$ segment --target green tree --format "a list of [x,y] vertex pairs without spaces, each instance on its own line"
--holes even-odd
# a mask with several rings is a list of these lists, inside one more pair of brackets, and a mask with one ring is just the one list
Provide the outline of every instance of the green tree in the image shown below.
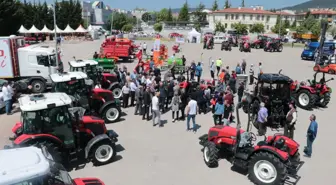
[[306,18],[310,17],[311,13],[309,10],[305,15],[305,19],[308,19]]
[[295,29],[297,26],[297,24],[296,20],[294,20],[291,26],[292,29]]
[[289,20],[285,20],[283,23],[283,27],[288,28],[290,28],[291,27],[290,22]]
[[212,7],[212,11],[217,11],[218,9],[218,4],[217,0],[215,0],[213,3]]
[[201,23],[206,21],[206,15],[208,15],[204,12],[202,11],[205,9],[205,5],[202,3],[200,3],[197,8],[195,12],[193,14],[195,18],[195,20],[197,23]]
[[241,7],[245,7],[245,0],[242,0]]
[[162,8],[158,14],[157,21],[157,22],[166,21],[168,20],[168,9],[164,8],[163,9]]
[[302,34],[308,32],[308,31],[304,26],[300,25],[301,26],[296,27],[295,32],[296,30],[297,34]]
[[173,17],[171,8],[168,9],[167,21],[173,21]]
[[189,7],[187,2],[185,2],[180,10],[178,17],[178,20],[181,21],[189,21]]
[[229,0],[226,0],[224,5],[224,9],[230,8],[231,6],[229,2]]
[[215,22],[215,30],[213,31],[217,32],[221,32],[225,33],[226,30],[224,25],[222,23],[218,21],[219,22]]
[[[127,16],[123,13],[114,12],[113,14],[113,24],[112,26],[114,30],[121,30],[123,26],[129,23],[130,22],[127,22],[131,20],[128,20]],[[110,21],[111,19],[112,17],[110,17]],[[110,22],[109,22],[110,24],[112,23]]]
[[330,27],[328,31],[334,38],[336,35],[336,26],[335,25],[331,27]]
[[1,27],[0,31],[0,35],[7,35],[16,34],[19,28],[20,28],[21,22],[23,20],[22,7],[20,2],[15,0],[1,0],[0,3],[0,23]]
[[285,21],[281,21],[281,17],[279,16],[278,16],[276,21],[276,25],[270,29],[272,30],[271,31],[274,33],[279,34],[279,30],[280,31],[280,35],[284,35],[287,34],[286,27],[289,28],[290,26],[289,20],[285,25]]
[[249,32],[252,33],[264,33],[265,31],[265,29],[264,24],[260,23],[255,23],[257,24],[254,24],[250,27]]
[[141,16],[142,21],[147,22],[152,20],[152,17],[150,13],[149,12],[145,12],[142,16],[142,18]]
[[161,32],[163,28],[162,24],[160,23],[156,23],[156,25],[155,23],[153,27],[156,32]]
[[246,24],[242,24],[241,22],[237,23],[232,24],[232,28],[234,28],[238,34],[246,34],[248,31],[248,26]]
[[122,31],[129,32],[133,30],[133,25],[129,23],[127,24],[126,24],[122,27]]

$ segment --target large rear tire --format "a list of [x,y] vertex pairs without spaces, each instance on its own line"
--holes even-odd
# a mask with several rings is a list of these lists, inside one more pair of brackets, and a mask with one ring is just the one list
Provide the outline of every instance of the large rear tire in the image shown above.
[[114,98],[119,99],[122,97],[122,91],[120,85],[114,85],[111,89],[112,93],[114,97]]
[[35,93],[43,93],[45,91],[46,87],[46,85],[43,81],[39,80],[33,80],[31,83],[32,88],[32,92]]
[[211,168],[216,167],[218,166],[218,162],[219,158],[218,153],[219,155],[219,151],[215,144],[213,142],[209,142],[209,141],[205,143],[203,151],[203,155],[204,161],[207,166]]
[[118,107],[114,105],[109,105],[111,106],[106,107],[103,112],[103,115],[102,116],[106,123],[111,123],[116,122],[120,119],[121,115],[121,111],[120,107]]
[[248,169],[248,177],[250,181],[254,184],[261,185],[280,185],[284,184],[287,172],[286,166],[285,165],[279,158],[272,154],[267,152],[260,152],[255,154],[251,157],[251,158],[249,162]]
[[297,93],[297,97],[295,98],[297,98],[298,106],[303,109],[307,110],[311,110],[314,107],[316,99],[316,95],[310,93],[308,90],[304,89],[302,90],[301,90]]

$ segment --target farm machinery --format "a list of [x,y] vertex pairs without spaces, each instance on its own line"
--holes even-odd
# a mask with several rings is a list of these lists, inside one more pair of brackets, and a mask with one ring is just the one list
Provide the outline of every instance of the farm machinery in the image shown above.
[[69,167],[76,163],[77,168],[82,167],[83,162],[92,162],[96,165],[102,165],[111,162],[116,155],[116,145],[118,134],[111,130],[107,130],[104,121],[98,117],[90,116],[84,116],[85,109],[81,107],[73,107],[73,102],[71,97],[64,93],[43,93],[45,94],[25,95],[19,99],[21,114],[21,122],[16,123],[12,130],[15,135],[12,139],[14,148],[20,147],[35,146],[40,148],[45,147],[47,151],[51,154],[54,161]]
[[[105,64],[103,64],[99,66],[99,62],[98,62],[94,60],[78,60],[74,59],[73,61],[69,61],[70,71],[73,72],[81,71],[87,73],[88,77],[93,81],[95,85],[98,85],[105,89],[112,91],[114,98],[120,99],[122,95],[121,90],[122,86],[119,84],[120,80],[119,73],[117,73],[113,72],[117,69],[115,64],[112,62],[107,61],[101,62]],[[100,61],[105,59],[98,59]],[[111,59],[106,59],[109,60]]]
[[208,50],[210,49],[214,49],[214,38],[213,34],[207,34],[204,36],[203,43],[203,49],[208,49]]
[[242,52],[251,52],[251,48],[250,43],[246,40],[242,40],[244,41],[240,42],[239,47],[239,51]]
[[135,58],[135,54],[137,47],[138,46],[134,45],[132,41],[128,39],[124,38],[111,38],[107,39],[101,44],[99,57],[102,58],[112,58],[119,57],[117,58],[126,61],[132,60]]
[[268,52],[282,52],[283,48],[283,44],[282,44],[280,39],[278,38],[268,38],[268,40],[265,47],[264,46],[264,51],[266,52],[270,51]]
[[86,112],[85,113],[89,115],[95,115],[104,119],[107,123],[115,122],[119,120],[121,115],[120,101],[114,98],[112,91],[104,89],[98,88],[93,88],[92,80],[88,80],[86,74],[82,72],[69,72],[65,73],[61,73],[49,75],[54,85],[52,89],[53,92],[61,92],[70,95],[75,105],[85,108]]
[[257,49],[264,48],[266,45],[268,37],[264,35],[258,35],[258,36],[251,44],[251,48],[253,48]]
[[45,147],[42,148],[42,150],[36,147],[23,147],[25,148],[20,148],[0,150],[0,153],[2,161],[0,165],[1,172],[0,177],[0,185],[10,185],[27,184],[27,185],[44,184],[84,185],[92,184],[99,185],[105,185],[100,179],[96,178],[80,178],[72,179],[64,167],[60,164],[55,162]]
[[237,167],[244,170],[252,184],[267,185],[283,184],[290,181],[295,184],[302,178],[296,174],[305,162],[300,160],[299,148],[299,144],[295,141],[285,136],[278,134],[266,137],[264,141],[260,141],[255,144],[256,136],[254,133],[242,130],[239,115],[239,109],[242,104],[238,104],[236,108],[237,120],[237,124],[236,128],[229,126],[218,125],[210,128],[207,134],[200,137],[200,143],[203,147],[203,155],[204,161],[207,166],[212,168],[218,166],[218,162],[222,157],[232,163],[233,167]]

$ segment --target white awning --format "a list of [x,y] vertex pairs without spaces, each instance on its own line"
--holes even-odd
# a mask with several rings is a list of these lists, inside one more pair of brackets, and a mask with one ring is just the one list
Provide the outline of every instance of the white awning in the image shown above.
[[80,33],[84,33],[88,32],[82,25],[78,25],[80,26],[75,30],[75,32]]
[[63,31],[63,33],[73,33],[76,31],[69,26],[69,25],[69,23]]
[[43,29],[39,32],[44,33],[50,33],[52,31],[45,26],[47,25],[44,25]]
[[33,25],[28,31],[27,33],[40,33],[42,32]]

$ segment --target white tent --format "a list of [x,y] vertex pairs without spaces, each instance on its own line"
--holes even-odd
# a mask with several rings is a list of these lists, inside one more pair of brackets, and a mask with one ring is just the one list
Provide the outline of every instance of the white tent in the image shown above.
[[18,31],[20,33],[27,33],[28,31],[22,24],[20,28]]
[[80,26],[75,30],[75,32],[80,33],[87,33],[88,32],[82,25],[78,25]]
[[39,32],[44,33],[50,33],[52,31],[45,26],[47,25],[44,25],[43,29]]
[[193,27],[192,32],[191,30],[188,34],[188,41],[191,43],[201,43],[201,33],[197,32]]
[[27,33],[39,33],[42,32],[33,25],[28,31]]
[[[56,32],[58,33],[63,33],[63,29],[62,31],[56,24]],[[53,33],[55,32],[55,31],[55,29],[50,32]]]
[[87,31],[92,31],[93,29],[93,28],[90,24],[87,29]]
[[73,33],[76,31],[69,26],[69,25],[69,23],[63,31],[63,33]]

